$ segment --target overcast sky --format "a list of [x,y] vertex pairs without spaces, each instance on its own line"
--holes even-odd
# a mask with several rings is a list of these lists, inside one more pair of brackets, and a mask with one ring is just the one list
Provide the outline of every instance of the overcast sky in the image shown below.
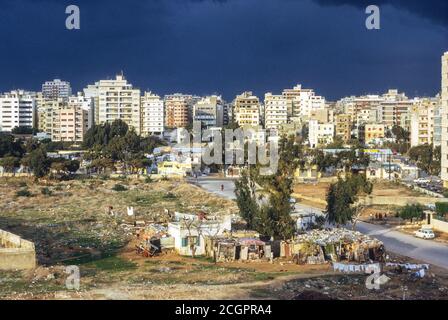
[[[203,94],[220,93],[228,100],[244,90],[250,90],[261,96],[266,92],[280,93],[282,89],[300,83],[333,101],[344,96],[383,92],[390,88],[397,88],[410,96],[421,95],[436,95],[440,90],[440,61],[442,53],[448,50],[448,1],[394,0],[339,0],[122,0],[0,0],[2,7],[0,11],[0,92],[20,88],[39,91],[42,82],[58,77],[71,82],[74,89],[78,90],[101,79],[110,78],[122,70],[127,78],[134,86],[161,94],[176,92]],[[381,30],[366,30],[365,25],[365,9],[368,4],[378,4],[381,10]],[[70,4],[77,4],[81,12],[81,29],[73,31],[65,29],[65,7]]]

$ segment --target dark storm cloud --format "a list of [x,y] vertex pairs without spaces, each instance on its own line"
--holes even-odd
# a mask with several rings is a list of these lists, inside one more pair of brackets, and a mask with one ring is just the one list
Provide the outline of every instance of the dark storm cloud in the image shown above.
[[[0,0],[3,5],[0,14],[0,37],[2,44],[0,55],[0,91],[21,88],[37,90],[43,81],[56,77],[71,81],[77,91],[97,80],[112,76],[123,69],[127,78],[136,86],[163,94],[179,91],[201,94],[222,93],[228,100],[244,90],[251,90],[262,96],[266,91],[278,92],[299,82],[332,100],[349,94],[379,93],[393,86],[410,94],[434,94],[440,90],[440,55],[447,48],[446,32],[431,22],[443,25],[443,19],[436,17],[444,14],[445,1],[431,2],[436,10],[432,13],[425,1],[399,1],[403,5],[383,6],[380,31],[367,31],[364,25],[366,15],[359,5],[333,6],[337,1],[315,0],[190,0]],[[65,7],[70,4],[79,5],[81,12],[81,30],[69,31],[65,29]],[[343,0],[336,3],[355,3]],[[384,0],[375,3],[384,4]]]
[[399,9],[405,10],[409,12],[430,20],[434,22],[448,27],[448,1],[444,0],[313,0],[322,5],[330,5],[335,6],[348,5],[356,7],[364,10],[368,5],[390,5]]

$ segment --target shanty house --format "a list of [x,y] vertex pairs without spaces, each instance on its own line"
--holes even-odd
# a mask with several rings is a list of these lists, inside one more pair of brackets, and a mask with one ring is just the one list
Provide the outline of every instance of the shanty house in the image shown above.
[[202,216],[176,213],[175,216],[175,221],[168,223],[168,232],[174,239],[174,248],[180,255],[193,256],[206,254],[206,237],[216,237],[221,235],[225,232],[231,230],[231,217],[227,216],[223,218],[216,217],[206,218]]

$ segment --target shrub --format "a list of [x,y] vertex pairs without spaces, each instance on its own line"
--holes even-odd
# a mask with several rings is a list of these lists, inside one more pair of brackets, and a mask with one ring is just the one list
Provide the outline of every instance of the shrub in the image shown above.
[[111,189],[118,192],[127,191],[128,189],[124,186],[120,184],[117,184]]
[[423,219],[424,217],[424,209],[421,205],[417,204],[410,204],[412,205],[407,205],[399,210],[399,216],[403,219],[412,221],[414,218],[419,219]]
[[31,192],[27,189],[24,189],[17,191],[16,196],[19,197],[30,197],[32,196]]
[[51,196],[53,192],[47,187],[45,187],[41,189],[41,191],[42,195]]
[[442,216],[443,216],[448,213],[448,203],[446,202],[438,202],[434,205],[436,206],[436,211],[437,215]]

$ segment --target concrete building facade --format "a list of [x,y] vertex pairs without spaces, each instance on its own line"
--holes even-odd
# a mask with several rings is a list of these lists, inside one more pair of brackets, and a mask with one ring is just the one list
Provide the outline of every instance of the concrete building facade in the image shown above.
[[287,99],[282,96],[284,95],[274,95],[271,93],[265,93],[264,108],[265,115],[264,117],[265,129],[274,130],[278,130],[280,126],[286,124],[288,119],[287,112],[288,103]]
[[327,124],[320,123],[316,120],[309,120],[309,144],[311,148],[315,148],[334,142],[335,126],[333,123],[325,123]]
[[55,100],[59,98],[66,100],[72,95],[72,91],[71,87],[70,82],[65,81],[58,79],[53,79],[55,80],[45,82],[42,86],[42,94],[44,99],[50,99]]
[[21,90],[16,90],[4,94],[0,96],[0,131],[10,132],[17,127],[27,127],[31,128],[35,126],[36,116],[36,107],[35,94]]
[[[98,124],[111,123],[116,120],[119,119],[127,123],[130,128],[134,128],[137,134],[140,134],[141,126],[140,95],[140,90],[133,88],[132,84],[128,83],[124,76],[122,74],[115,77],[117,78],[110,80],[101,80],[94,85],[90,85],[84,92],[86,98],[93,98],[94,100],[96,119]],[[95,97],[98,100],[95,102]]]
[[189,126],[191,122],[191,98],[187,96],[183,95],[172,95],[165,97],[165,126],[171,128],[184,128]]
[[150,92],[145,92],[144,96],[143,96],[141,101],[142,129],[141,131],[142,135],[163,135],[164,129],[164,101],[157,95]]
[[201,122],[202,125],[207,128],[210,127],[222,127],[224,123],[224,107],[223,102],[221,96],[213,95],[202,98],[193,105],[193,120],[196,121]]
[[235,120],[239,126],[251,126],[256,127],[260,124],[261,120],[260,111],[261,106],[260,103],[259,98],[252,94],[252,92],[245,92],[236,97],[234,104],[234,114]]
[[448,188],[448,52],[444,52],[446,53],[442,57],[442,63],[441,100],[441,125],[442,123],[441,132],[441,176],[445,188]]

